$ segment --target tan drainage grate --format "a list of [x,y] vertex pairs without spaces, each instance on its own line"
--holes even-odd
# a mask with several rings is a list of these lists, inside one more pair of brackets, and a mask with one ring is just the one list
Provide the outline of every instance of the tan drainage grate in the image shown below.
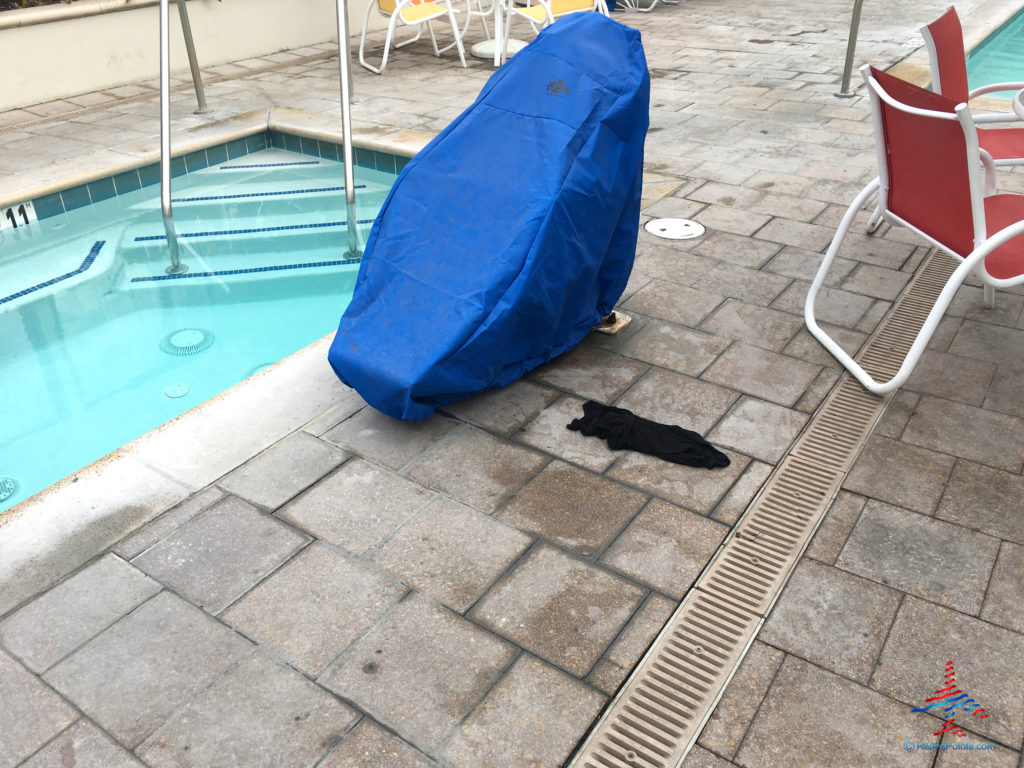
[[[798,561],[888,401],[865,391],[852,377],[844,374],[739,521],[568,765],[572,768],[677,768],[696,739]],[[894,375],[956,263],[950,256],[932,250],[904,292],[856,357],[875,378]]]

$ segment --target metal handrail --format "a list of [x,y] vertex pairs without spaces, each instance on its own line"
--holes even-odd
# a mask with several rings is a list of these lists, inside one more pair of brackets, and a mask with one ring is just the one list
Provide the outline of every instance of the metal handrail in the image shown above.
[[181,263],[177,235],[174,224],[171,203],[170,165],[171,155],[169,115],[169,0],[160,0],[160,70],[161,154],[161,210],[171,263],[164,271],[168,274],[178,274],[186,272],[188,267]]
[[188,15],[184,0],[177,0],[179,12],[179,17],[182,28],[186,50],[198,103],[195,113],[200,114],[208,111],[203,86]]
[[337,15],[341,110],[343,137],[344,180],[347,214],[346,225],[349,249],[346,258],[359,258],[362,254],[359,244],[358,227],[356,214],[353,152],[351,132],[351,78],[347,4],[345,0],[336,0]]
[[838,97],[845,98],[849,98],[854,95],[849,89],[851,81],[853,62],[859,29],[863,0],[855,0],[852,12],[850,29],[848,39],[848,43],[840,91],[835,94]]
[[[160,87],[161,133],[161,209],[171,263],[164,271],[168,274],[179,274],[187,271],[188,267],[181,263],[178,239],[173,220],[170,165],[171,155],[169,111],[169,0],[160,0]],[[358,222],[356,213],[353,150],[351,132],[351,78],[347,7],[346,0],[336,0],[339,54],[340,89],[343,136],[344,183],[347,210],[348,258],[359,258],[362,254],[359,244]],[[206,103],[184,0],[177,0],[182,27],[199,105],[197,112],[206,111]]]

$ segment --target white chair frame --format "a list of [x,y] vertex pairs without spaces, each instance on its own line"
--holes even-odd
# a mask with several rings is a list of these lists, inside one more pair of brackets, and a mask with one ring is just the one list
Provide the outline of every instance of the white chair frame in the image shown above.
[[[435,55],[439,57],[442,53],[456,45],[463,68],[467,66],[461,32],[449,0],[433,0],[439,6],[439,12],[424,19],[408,22],[402,16],[402,10],[415,5],[412,0],[396,0],[394,12],[389,13],[381,10],[376,0],[372,0],[368,3],[364,17],[363,26],[359,49],[359,60],[361,65],[376,74],[380,74],[386,66],[390,49],[395,36],[396,26],[400,20],[405,26],[417,26],[416,35],[410,39],[394,45],[396,49],[403,47],[419,40],[422,34],[422,26],[426,26],[430,35]],[[374,67],[366,61],[364,53],[369,17],[374,8],[381,15],[389,19],[381,63],[379,67]],[[446,15],[450,22],[455,40],[443,48],[439,48],[430,22],[439,19]]]
[[[992,278],[985,269],[984,262],[987,255],[1010,240],[1024,234],[1024,220],[1016,222],[989,237],[987,234],[983,198],[993,185],[988,178],[995,172],[991,159],[985,160],[980,151],[975,124],[968,106],[962,103],[957,106],[955,115],[911,107],[900,103],[889,96],[870,74],[870,68],[866,65],[860,69],[870,92],[879,174],[859,194],[847,210],[808,291],[804,309],[805,322],[812,335],[868,390],[878,395],[892,392],[904,384],[923,353],[938,324],[962,283],[972,272],[983,282],[985,305],[994,306],[996,288],[1024,284],[1024,275],[1005,279]],[[904,112],[945,120],[958,120],[963,130],[967,153],[974,236],[974,250],[962,260],[941,291],[897,373],[888,382],[877,382],[818,325],[814,314],[815,300],[846,235],[862,207],[877,191],[881,216],[891,223],[903,225],[938,247],[949,250],[943,243],[897,216],[888,209],[889,180],[880,100]]]

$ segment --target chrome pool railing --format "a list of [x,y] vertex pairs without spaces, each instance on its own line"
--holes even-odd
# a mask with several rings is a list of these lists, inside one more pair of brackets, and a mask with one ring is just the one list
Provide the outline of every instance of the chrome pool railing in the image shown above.
[[351,76],[347,5],[346,0],[336,0],[339,56],[340,93],[343,139],[344,182],[347,212],[347,221],[346,225],[349,248],[345,258],[359,258],[362,254],[359,245],[358,227],[356,214],[353,152],[351,132]]
[[[164,270],[168,274],[179,274],[187,271],[188,267],[181,263],[178,240],[173,218],[171,198],[169,96],[169,0],[160,0],[160,39],[161,183],[161,209],[171,264]],[[346,0],[336,0],[339,56],[340,90],[343,136],[344,181],[347,212],[348,258],[357,258],[361,256],[355,200],[354,164],[351,131],[351,77],[347,5]],[[199,106],[197,112],[206,112],[206,103],[184,0],[177,0],[180,18]]]
[[[161,153],[160,157],[161,185],[161,209],[171,264],[164,270],[168,274],[180,274],[186,272],[188,267],[180,262],[178,239],[173,220],[171,200],[170,166],[171,156],[169,114],[169,0],[160,0],[160,102],[161,124],[160,139]],[[184,0],[179,0],[179,12],[184,13]],[[185,25],[186,35],[190,38],[190,29]]]
[[177,0],[180,21],[182,28],[186,50],[198,104],[195,113],[200,114],[208,111],[203,86],[188,15],[185,0]]

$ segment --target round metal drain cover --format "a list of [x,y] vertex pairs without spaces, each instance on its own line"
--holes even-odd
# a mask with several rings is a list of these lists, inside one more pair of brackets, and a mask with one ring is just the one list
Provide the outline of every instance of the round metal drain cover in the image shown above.
[[180,356],[184,356],[196,354],[210,347],[214,340],[213,334],[205,329],[191,328],[183,328],[169,334],[159,341],[161,350],[169,354]]
[[17,488],[17,484],[13,478],[5,477],[0,477],[0,503],[5,501],[15,494]]
[[676,218],[663,218],[650,220],[644,225],[644,229],[649,233],[659,238],[675,240],[693,239],[702,236],[706,231],[703,225],[691,220]]
[[172,399],[182,397],[186,395],[190,392],[190,385],[184,382],[180,382],[169,385],[163,390],[163,394],[167,397]]

